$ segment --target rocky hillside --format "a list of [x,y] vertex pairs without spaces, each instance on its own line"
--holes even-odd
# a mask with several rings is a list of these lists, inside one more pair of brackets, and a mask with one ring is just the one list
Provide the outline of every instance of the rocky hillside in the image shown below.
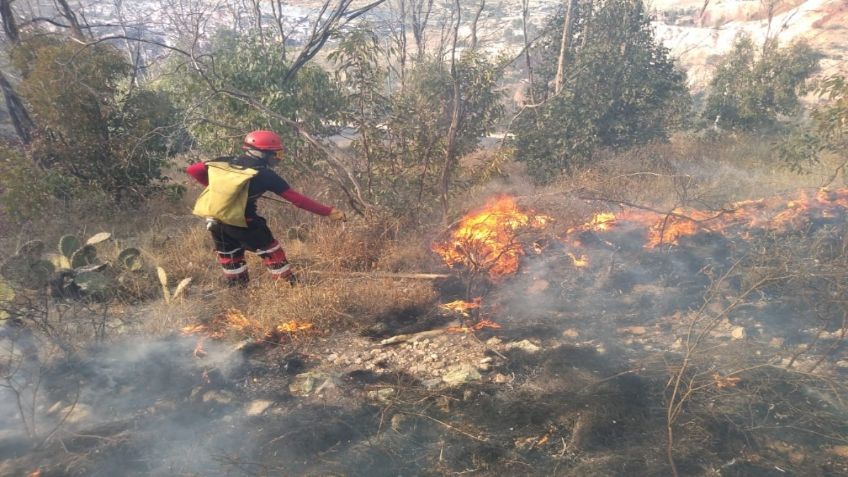
[[770,22],[766,2],[744,0],[706,1],[707,7],[703,8],[705,3],[699,0],[676,1],[660,0],[654,4],[657,11],[656,31],[658,35],[672,50],[689,72],[691,86],[696,90],[701,89],[709,79],[717,57],[730,49],[736,36],[745,32],[761,44],[765,38],[778,38],[781,44],[803,39],[825,54],[825,58],[822,62],[822,74],[848,73],[845,57],[848,46],[848,1],[840,0],[777,1]]

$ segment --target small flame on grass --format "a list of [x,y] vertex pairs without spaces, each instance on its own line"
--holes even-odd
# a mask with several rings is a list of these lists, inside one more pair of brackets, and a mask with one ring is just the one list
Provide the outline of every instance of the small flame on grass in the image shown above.
[[298,322],[294,320],[276,326],[276,330],[281,333],[294,333],[300,331],[305,331],[313,329],[313,324],[302,322]]
[[731,388],[736,387],[741,380],[741,378],[733,376],[722,376],[718,373],[713,373],[712,376],[715,385],[718,389]]
[[600,213],[594,215],[591,221],[587,224],[591,230],[601,231],[605,231],[610,229],[614,226],[617,219],[614,213],[608,212]]
[[502,328],[502,326],[490,320],[482,320],[467,327],[454,326],[447,328],[447,331],[451,333],[469,333],[475,331],[479,331],[483,329],[498,329]]
[[568,252],[567,254],[572,260],[575,267],[580,268],[584,268],[588,266],[588,259],[586,255],[582,255],[578,256],[572,253]]
[[188,335],[200,333],[208,331],[206,325],[200,324],[194,325],[189,325],[182,328],[181,331],[184,335]]
[[848,215],[848,189],[830,190],[801,190],[796,198],[787,199],[784,195],[755,200],[746,200],[733,203],[725,210],[706,211],[687,208],[677,208],[668,213],[648,210],[627,210],[619,213],[605,212],[595,214],[585,225],[566,230],[566,243],[579,242],[579,238],[570,237],[573,233],[583,231],[604,232],[630,224],[646,228],[645,248],[650,249],[662,245],[677,245],[680,238],[694,235],[701,232],[723,232],[731,227],[744,237],[752,228],[774,231],[798,230],[815,218],[836,218]]
[[475,297],[471,302],[467,302],[462,300],[458,300],[448,303],[440,305],[440,307],[449,311],[457,312],[466,317],[470,316],[470,311],[481,307],[482,297]]
[[224,313],[214,317],[209,323],[186,326],[182,330],[184,335],[201,334],[202,336],[195,349],[194,356],[199,357],[205,356],[203,345],[206,338],[220,339],[224,337],[227,332],[234,331],[249,335],[256,339],[274,340],[284,333],[288,334],[312,330],[314,325],[310,323],[301,322],[294,320],[279,324],[269,329],[257,320],[248,317],[238,309],[229,309]]
[[41,475],[41,469],[39,468],[35,470],[27,475],[27,477],[40,477]]

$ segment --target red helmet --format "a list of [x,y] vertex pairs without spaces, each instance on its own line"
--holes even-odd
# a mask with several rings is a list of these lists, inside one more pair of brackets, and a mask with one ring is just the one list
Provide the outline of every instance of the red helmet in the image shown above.
[[275,133],[271,131],[261,130],[257,130],[247,134],[244,139],[243,144],[243,149],[254,149],[262,151],[279,151],[283,150],[283,146],[280,137]]

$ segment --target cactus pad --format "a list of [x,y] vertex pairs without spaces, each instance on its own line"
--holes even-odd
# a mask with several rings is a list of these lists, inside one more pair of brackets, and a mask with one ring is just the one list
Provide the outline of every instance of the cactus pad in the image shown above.
[[96,271],[86,271],[75,274],[74,283],[83,291],[88,294],[101,293],[108,291],[113,282],[103,274]]
[[80,241],[76,236],[72,235],[65,235],[60,238],[59,243],[59,250],[62,255],[67,258],[70,259],[73,254],[76,250],[80,248]]
[[110,239],[111,237],[111,233],[105,232],[101,232],[91,237],[86,241],[86,245],[95,245]]
[[34,290],[46,286],[55,269],[51,262],[44,260],[38,260],[22,255],[15,255],[6,260],[0,268],[0,273],[11,282],[25,288]]
[[141,251],[136,248],[129,247],[123,250],[118,254],[117,260],[120,265],[127,270],[134,271],[139,271],[142,267]]
[[18,255],[26,256],[32,259],[38,259],[44,251],[45,245],[43,241],[37,240],[32,240],[22,245],[18,251]]
[[97,252],[93,245],[87,244],[72,254],[70,262],[73,269],[83,267],[89,265],[95,262],[97,257]]
[[58,254],[47,254],[45,259],[52,263],[56,269],[71,269],[70,261],[65,256]]

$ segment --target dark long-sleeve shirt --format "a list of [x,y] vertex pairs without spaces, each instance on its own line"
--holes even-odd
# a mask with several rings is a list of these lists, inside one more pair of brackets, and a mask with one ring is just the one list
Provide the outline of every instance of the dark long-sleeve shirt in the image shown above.
[[[250,179],[248,186],[248,200],[244,216],[249,219],[258,216],[256,200],[266,192],[273,192],[297,207],[322,216],[328,216],[333,208],[322,204],[292,189],[287,182],[272,170],[267,168],[257,168],[258,173]],[[199,183],[205,186],[209,184],[207,165],[201,161],[187,167],[186,173]]]

